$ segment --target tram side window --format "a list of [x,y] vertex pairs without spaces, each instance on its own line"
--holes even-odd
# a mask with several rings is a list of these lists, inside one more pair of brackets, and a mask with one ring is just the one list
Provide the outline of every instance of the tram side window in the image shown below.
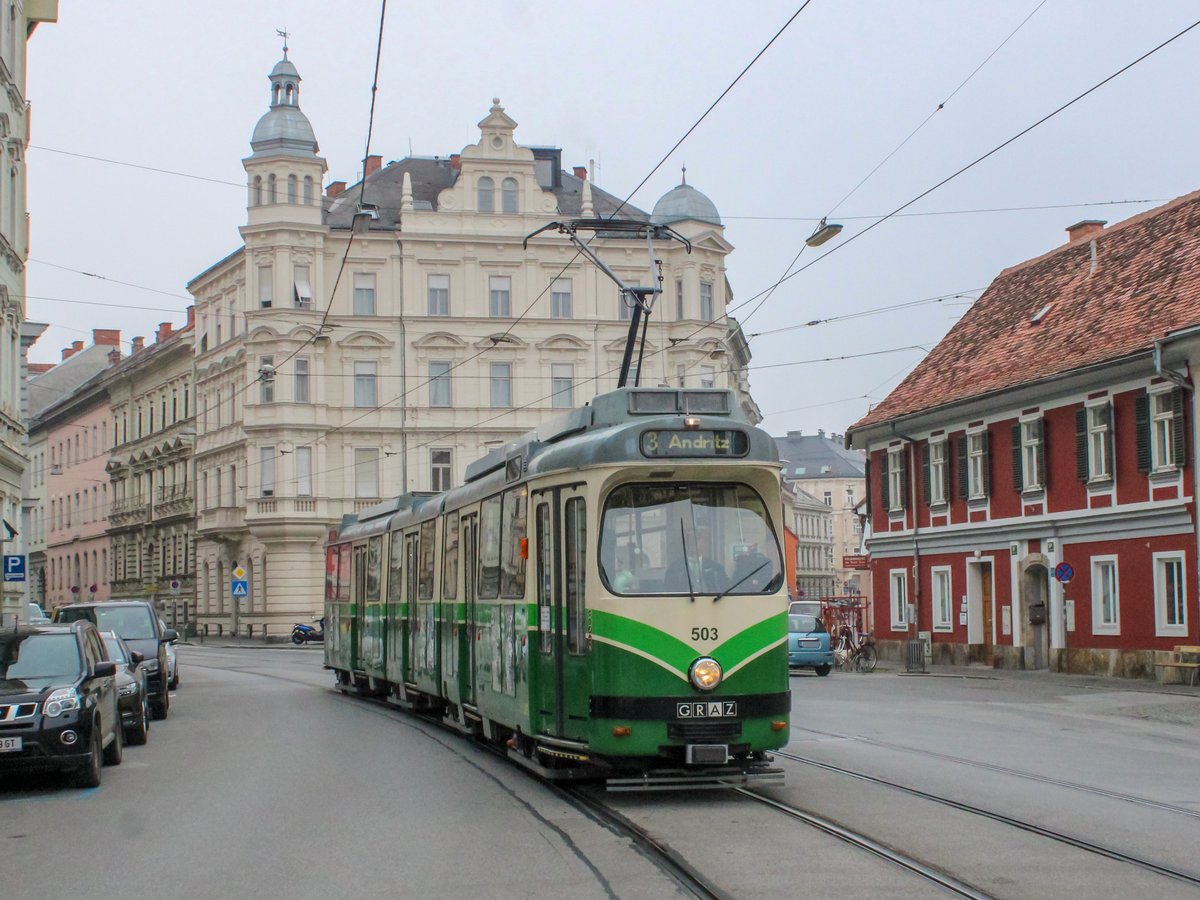
[[583,654],[586,650],[585,613],[586,557],[586,506],[583,498],[576,497],[568,500],[565,507],[564,542],[565,586],[566,592],[568,651],[573,654]]
[[501,496],[497,495],[484,501],[482,505],[479,540],[479,586],[478,595],[480,599],[495,599],[499,596],[500,574],[500,554]]
[[456,599],[459,563],[459,531],[460,523],[458,513],[446,515],[444,527],[443,546],[442,598],[451,600]]
[[389,553],[388,588],[387,594],[389,603],[399,605],[403,600],[403,539],[401,531],[394,531],[390,533]]
[[504,493],[501,545],[500,595],[504,598],[522,598],[525,594],[525,576],[527,549],[527,489],[521,486]]
[[420,530],[420,545],[418,595],[418,599],[424,601],[433,599],[433,586],[435,563],[434,551],[435,527],[435,522],[431,520],[422,524]]
[[338,566],[338,576],[337,597],[339,602],[349,602],[351,598],[351,547],[348,543],[339,547]]
[[535,530],[537,542],[536,574],[537,596],[539,615],[540,651],[544,654],[550,654],[553,644],[553,632],[551,623],[553,587],[552,580],[552,557],[553,549],[550,522],[550,506],[546,503],[539,503],[536,509],[535,520]]
[[338,552],[336,547],[328,547],[326,553],[325,590],[325,596],[326,602],[337,602],[337,566]]
[[366,574],[366,590],[365,603],[376,603],[380,601],[382,542],[382,537],[373,537],[368,540]]

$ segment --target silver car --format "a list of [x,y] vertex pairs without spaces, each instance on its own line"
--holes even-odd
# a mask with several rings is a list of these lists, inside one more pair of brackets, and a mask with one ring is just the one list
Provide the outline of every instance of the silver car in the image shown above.
[[[179,677],[176,656],[175,642],[172,641],[165,644],[167,658],[168,678],[168,690],[177,690],[179,683]],[[167,628],[166,624],[160,618],[160,625],[164,632]]]

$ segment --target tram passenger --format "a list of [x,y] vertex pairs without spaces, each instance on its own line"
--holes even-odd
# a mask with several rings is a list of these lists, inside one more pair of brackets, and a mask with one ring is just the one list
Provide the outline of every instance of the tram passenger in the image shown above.
[[695,592],[721,592],[728,586],[728,575],[724,567],[714,556],[711,533],[705,528],[688,534],[684,542],[686,556],[674,560],[668,567],[664,581],[664,591],[672,593],[687,593],[690,589]]

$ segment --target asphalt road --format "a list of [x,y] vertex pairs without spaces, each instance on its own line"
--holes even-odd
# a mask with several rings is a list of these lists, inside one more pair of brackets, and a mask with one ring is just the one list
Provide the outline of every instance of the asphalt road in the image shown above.
[[[180,648],[182,680],[167,721],[155,723],[147,747],[127,747],[123,765],[105,769],[102,788],[76,791],[54,777],[0,781],[0,899],[151,895],[176,898],[505,897],[681,897],[678,887],[626,840],[575,809],[517,769],[458,738],[387,707],[332,692],[319,648]],[[1157,691],[1139,683],[1042,675],[924,678],[882,673],[793,676],[792,753],[1005,815],[1200,875],[1200,690]],[[1200,896],[1200,888],[951,807],[803,762],[781,759],[789,781],[769,795],[860,832],[968,883],[985,896],[1012,898],[1135,896],[1142,899]],[[880,858],[733,793],[712,791],[603,797],[695,865],[732,897],[940,897],[932,884]]]

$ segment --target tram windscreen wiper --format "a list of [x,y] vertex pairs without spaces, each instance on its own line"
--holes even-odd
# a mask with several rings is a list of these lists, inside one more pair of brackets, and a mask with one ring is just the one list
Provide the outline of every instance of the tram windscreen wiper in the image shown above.
[[763,561],[761,564],[748,572],[723,591],[713,597],[713,602],[717,602],[770,564],[770,559]]
[[680,520],[681,538],[684,555],[684,570],[687,578],[689,594],[692,602],[695,603],[696,597],[691,577],[688,547],[686,541],[686,532],[682,517]]

